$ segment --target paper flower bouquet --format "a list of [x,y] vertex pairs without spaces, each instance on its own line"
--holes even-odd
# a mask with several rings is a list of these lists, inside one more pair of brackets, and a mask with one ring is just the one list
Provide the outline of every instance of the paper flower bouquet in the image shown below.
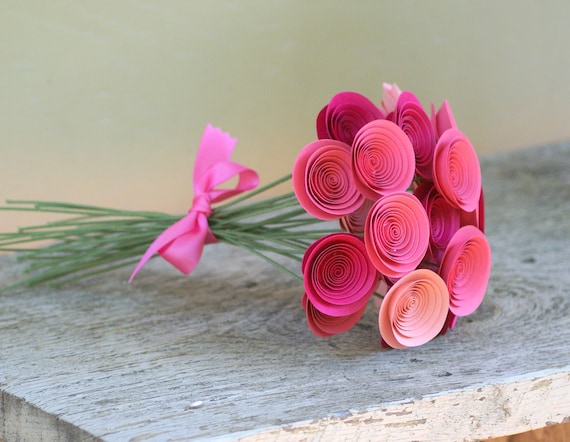
[[[66,214],[63,220],[20,229],[16,232],[0,234],[0,251],[15,251],[28,262],[27,277],[15,285],[68,282],[132,264],[131,281],[149,259],[159,255],[185,274],[190,274],[199,262],[204,245],[221,241],[243,248],[303,282],[302,304],[310,331],[322,338],[348,331],[360,320],[372,297],[377,308],[381,343],[383,347],[402,348],[421,345],[455,327],[456,318],[474,313],[483,300],[490,275],[491,250],[484,233],[484,201],[478,157],[468,138],[458,129],[447,101],[436,111],[432,104],[429,116],[412,92],[401,92],[397,86],[385,84],[380,106],[355,91],[337,93],[316,117],[316,140],[302,147],[289,175],[258,188],[258,173],[229,159],[237,141],[219,129],[207,125],[198,151],[193,176],[194,198],[187,215],[176,216],[152,212],[136,212],[62,203],[11,201],[1,210],[26,210]],[[293,192],[263,198],[265,192],[291,179]],[[275,258],[277,254],[300,264],[297,272]],[[235,185],[223,188],[232,178]],[[41,247],[26,247],[40,241]]]

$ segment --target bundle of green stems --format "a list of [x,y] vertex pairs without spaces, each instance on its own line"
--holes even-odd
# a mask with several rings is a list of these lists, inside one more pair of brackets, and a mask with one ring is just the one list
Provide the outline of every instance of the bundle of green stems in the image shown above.
[[[0,233],[0,252],[16,252],[17,259],[26,262],[23,279],[4,289],[41,284],[55,285],[95,275],[126,266],[135,266],[150,244],[166,229],[182,217],[158,212],[121,210],[69,203],[15,200],[0,208],[3,211],[25,211],[61,214],[63,219],[39,225],[19,228],[16,232]],[[215,207],[208,220],[210,229],[218,241],[240,247],[262,258],[272,265],[298,279],[303,278],[274,259],[277,254],[299,262],[308,246],[322,235],[336,231],[328,226],[319,226],[323,221],[311,217],[300,206],[293,192],[258,200],[261,194],[289,180],[291,175],[282,178]]]

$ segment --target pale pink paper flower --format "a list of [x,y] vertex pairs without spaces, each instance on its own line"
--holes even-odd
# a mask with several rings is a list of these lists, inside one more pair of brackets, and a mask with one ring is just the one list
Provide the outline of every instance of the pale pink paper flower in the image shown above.
[[429,244],[430,227],[427,215],[421,203],[414,195],[404,192],[397,192],[384,197],[377,200],[370,210],[365,226],[364,239],[367,251],[371,261],[381,274],[389,278],[399,278],[417,267],[425,255]]
[[479,161],[476,153],[470,141],[463,133],[456,129],[447,129],[439,139],[436,145],[434,156],[433,169],[434,184],[439,192],[451,205],[467,212],[473,212],[478,206],[481,193],[481,174]]
[[321,238],[312,244],[304,254],[302,265],[305,293],[316,309],[329,316],[348,316],[360,310],[368,301],[378,283],[379,276],[377,271],[368,257],[362,238],[348,233],[332,233]]
[[439,139],[444,132],[449,129],[457,129],[457,125],[454,118],[451,108],[447,100],[444,101],[437,112],[435,110],[435,106],[431,103],[431,121],[434,132],[437,139]]
[[403,92],[399,97],[395,111],[391,117],[393,122],[397,124],[406,134],[409,137],[414,150],[416,163],[416,170],[417,174],[424,178],[431,179],[433,175],[433,158],[436,141],[432,125],[430,119],[417,98],[410,92]]
[[311,303],[306,294],[304,294],[302,300],[302,305],[306,312],[306,318],[309,329],[317,336],[324,338],[350,330],[362,317],[366,309],[366,305],[353,313],[345,316],[331,316],[321,312]]
[[363,234],[366,220],[368,213],[374,202],[374,201],[365,198],[363,204],[357,209],[353,212],[340,218],[339,222],[341,229],[350,233],[357,234]]
[[391,85],[387,83],[383,83],[383,93],[381,102],[381,106],[384,110],[386,114],[393,112],[396,108],[396,104],[401,93],[402,93],[396,83]]
[[445,323],[449,308],[449,296],[445,282],[434,271],[423,269],[417,269],[405,275],[393,285],[386,295],[381,305],[379,315],[379,325],[381,337],[387,345],[393,348],[403,348],[417,346],[424,344],[439,334]]
[[365,96],[355,92],[342,92],[335,95],[328,104],[319,113],[316,121],[317,135],[319,139],[333,139],[341,141],[351,145],[356,134],[365,124],[373,120],[386,118],[381,109]]
[[364,198],[357,189],[353,181],[351,171],[351,163],[350,146],[340,141],[324,139],[311,142],[303,148],[297,157],[293,167],[292,180],[295,194],[301,206],[310,214],[318,219],[329,220],[336,219],[354,212],[363,204]]
[[484,234],[476,227],[468,225],[459,229],[450,241],[443,256],[439,273],[445,282],[450,294],[450,311],[457,316],[466,316],[474,312],[479,306],[483,300],[490,276],[491,264],[491,252],[489,244]]
[[413,147],[408,137],[395,123],[385,120],[375,120],[362,127],[355,137],[352,147],[352,172],[356,186],[361,193],[369,199],[374,200],[381,196],[394,192],[403,191],[409,187],[413,179],[415,170],[415,159]]

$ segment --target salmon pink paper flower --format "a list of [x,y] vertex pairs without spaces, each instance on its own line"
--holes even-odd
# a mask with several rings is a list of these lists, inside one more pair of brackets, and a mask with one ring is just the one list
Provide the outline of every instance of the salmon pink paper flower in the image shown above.
[[431,103],[431,121],[433,129],[437,139],[439,139],[444,132],[449,129],[457,129],[457,125],[454,118],[451,108],[447,100],[444,101],[437,112],[435,110],[435,106]]
[[328,104],[319,113],[316,121],[317,135],[319,139],[333,139],[341,141],[351,145],[356,133],[367,123],[374,120],[386,118],[381,109],[366,97],[358,93],[352,92],[342,92],[335,95]]
[[389,278],[399,278],[413,270],[418,266],[424,257],[428,248],[430,231],[427,215],[421,203],[414,195],[404,192],[397,192],[377,200],[370,210],[365,227],[364,237],[366,248],[371,260],[380,273]]
[[364,198],[357,189],[352,179],[350,165],[351,165],[350,146],[340,141],[325,139],[311,142],[303,148],[297,157],[293,167],[292,177],[294,192],[301,206],[310,214],[316,218],[324,220],[338,219],[353,212],[362,205]]
[[414,151],[409,138],[395,123],[387,120],[376,120],[364,125],[356,135],[352,147],[352,170],[355,183],[362,194],[369,199],[375,200],[379,197],[393,192],[404,191],[409,187],[414,177],[415,165]]
[[387,345],[393,348],[403,348],[417,346],[424,344],[438,335],[443,328],[447,318],[449,306],[449,296],[446,285],[439,275],[428,269],[418,269],[407,274],[394,284],[387,293],[380,307],[379,318],[379,325],[381,337]]
[[489,244],[484,234],[474,226],[464,226],[457,231],[450,241],[443,256],[439,274],[446,282],[450,295],[450,311],[457,316],[466,316],[474,312],[479,306],[483,300],[490,275],[491,265],[491,252]]
[[477,209],[481,193],[481,174],[479,161],[476,153],[470,141],[463,133],[456,129],[448,129],[442,135],[437,142],[434,155],[433,170],[433,177],[436,188],[450,204],[467,212],[471,212]]
[[330,316],[346,316],[354,314],[366,305],[378,283],[379,275],[369,259],[362,239],[356,235],[345,233],[333,233],[325,236],[316,241],[307,249],[303,257],[302,266],[305,292],[312,305],[321,312]]

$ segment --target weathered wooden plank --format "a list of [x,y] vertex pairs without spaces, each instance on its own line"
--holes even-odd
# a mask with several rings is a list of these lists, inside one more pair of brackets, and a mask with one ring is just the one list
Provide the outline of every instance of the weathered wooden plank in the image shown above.
[[[417,349],[381,351],[373,306],[351,332],[325,340],[316,338],[307,330],[300,301],[302,286],[256,258],[226,245],[208,246],[201,264],[191,277],[184,277],[157,259],[128,286],[129,269],[54,290],[36,288],[0,294],[0,386],[2,397],[0,436],[8,441],[24,434],[35,434],[37,440],[69,440],[67,430],[111,441],[213,439],[296,440],[300,438],[365,440],[390,436],[390,440],[440,440],[480,438],[513,433],[567,420],[570,415],[570,283],[568,253],[570,240],[570,142],[482,159],[487,206],[487,232],[495,255],[488,295],[477,313],[458,322],[456,330]],[[4,284],[16,280],[22,267],[7,256],[1,258],[0,279]],[[33,428],[15,407],[34,409]]]

